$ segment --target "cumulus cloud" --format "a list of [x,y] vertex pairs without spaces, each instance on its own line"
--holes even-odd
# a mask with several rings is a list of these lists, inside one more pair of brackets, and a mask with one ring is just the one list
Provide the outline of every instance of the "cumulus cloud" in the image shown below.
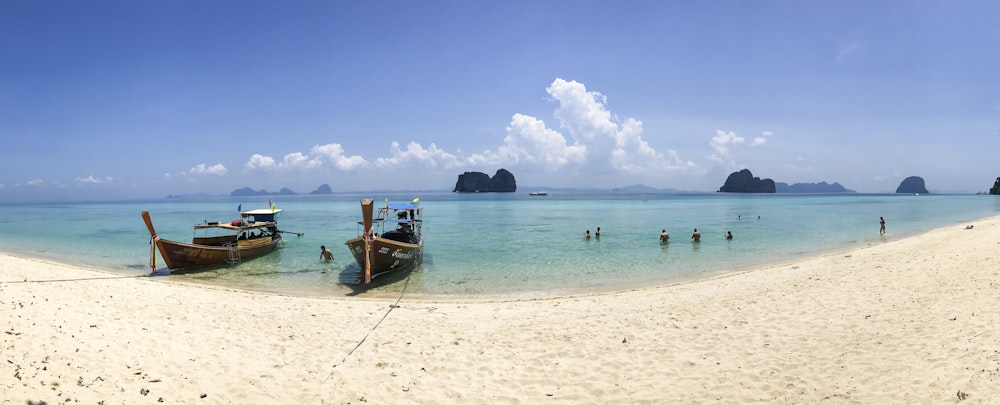
[[84,184],[93,184],[108,183],[113,182],[113,178],[109,176],[104,178],[96,178],[92,175],[87,176],[83,178],[79,177],[74,180],[74,182]]
[[710,144],[714,152],[708,158],[709,160],[726,165],[728,168],[735,165],[731,152],[733,145],[744,143],[745,138],[738,136],[732,131],[728,132],[721,130],[717,130],[716,135],[712,137]]
[[461,167],[462,164],[456,156],[439,148],[433,143],[429,147],[425,148],[421,145],[414,142],[410,142],[405,149],[401,149],[399,142],[393,140],[390,150],[390,157],[376,159],[375,164],[378,167],[421,167],[451,169]]
[[764,145],[767,141],[767,137],[771,136],[773,132],[767,131],[766,131],[761,134],[761,136],[755,137],[752,143],[752,146],[759,146]]
[[290,168],[305,169],[320,167],[323,163],[317,158],[312,158],[309,156],[300,152],[294,152],[285,155],[283,159],[282,166]]
[[193,167],[185,173],[192,175],[200,175],[205,174],[222,176],[228,173],[228,171],[224,165],[220,163],[211,166],[207,166],[207,165],[203,163],[197,165]]
[[42,186],[46,184],[45,180],[44,180],[40,178],[36,178],[29,180],[26,184],[30,186]]
[[[557,104],[553,114],[558,122],[556,127],[548,126],[542,119],[519,113],[513,114],[501,144],[475,153],[450,152],[431,143],[391,141],[387,156],[369,159],[347,153],[340,143],[313,146],[308,152],[291,152],[281,160],[259,153],[251,155],[244,165],[244,172],[266,172],[295,169],[303,171],[321,169],[349,171],[370,167],[388,171],[415,168],[447,170],[481,170],[488,167],[527,168],[551,171],[567,169],[571,173],[632,173],[637,174],[683,172],[696,167],[694,163],[682,160],[676,151],[666,149],[658,150],[643,138],[644,130],[642,122],[633,118],[620,119],[607,108],[607,97],[597,91],[589,91],[583,83],[556,78],[545,90]],[[723,142],[722,156],[728,156],[728,152]]]
[[365,166],[369,163],[362,157],[357,155],[347,156],[344,152],[344,150],[340,144],[333,143],[331,144],[313,146],[310,151],[311,155],[321,162],[331,164],[337,169],[347,171],[354,170]]
[[333,143],[325,145],[316,145],[311,148],[308,154],[299,152],[286,153],[281,162],[277,162],[274,158],[260,154],[253,154],[243,167],[248,171],[261,172],[292,169],[301,170],[315,169],[327,166],[346,171],[353,170],[365,166],[368,162],[360,156],[347,156],[340,144]]
[[566,147],[570,157],[597,161],[600,165],[620,172],[639,173],[651,170],[660,171],[678,171],[694,167],[694,163],[682,161],[675,151],[669,150],[664,154],[657,151],[642,138],[643,127],[640,121],[629,118],[620,124],[607,108],[607,98],[601,93],[594,91],[588,91],[582,83],[556,78],[546,90],[559,104],[554,113],[560,124],[574,141],[572,147]]
[[533,117],[521,114],[516,114],[512,117],[510,125],[506,129],[507,135],[495,156],[504,161],[519,163],[536,163],[553,168],[561,167],[571,163],[581,163],[586,159],[587,147],[578,143],[570,145],[562,134],[546,127],[543,121]]
[[266,156],[259,154],[253,154],[249,160],[245,163],[244,167],[249,170],[254,171],[267,171],[274,170],[277,166],[275,161],[272,157]]
[[[734,169],[737,165],[736,160],[737,150],[747,143],[746,138],[739,136],[733,131],[716,130],[715,134],[711,139],[709,143],[712,149],[712,153],[706,158],[710,161],[715,163],[717,167],[721,167],[725,169]],[[766,131],[759,136],[750,141],[749,147],[756,147],[765,145],[772,132]]]

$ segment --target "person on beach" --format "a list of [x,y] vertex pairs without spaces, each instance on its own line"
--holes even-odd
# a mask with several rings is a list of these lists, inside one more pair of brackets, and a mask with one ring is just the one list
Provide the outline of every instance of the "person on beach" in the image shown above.
[[885,222],[884,218],[880,216],[880,235],[884,235],[886,233]]
[[601,230],[599,226],[596,228],[595,237],[599,239],[601,234]]
[[727,240],[731,240],[733,239],[733,235],[732,235],[731,231],[727,231],[727,233],[725,237]]
[[321,257],[320,255],[321,260],[328,261],[332,261],[333,257],[332,252],[328,250],[325,246],[326,245],[322,245],[321,248]]
[[701,235],[699,231],[695,228],[691,237],[691,239],[695,242],[699,242],[700,240]]
[[591,236],[590,230],[589,229],[585,231],[585,239],[589,240]]
[[666,243],[664,242],[668,242],[669,238],[669,235],[665,229],[664,228],[661,232],[660,237],[660,241]]

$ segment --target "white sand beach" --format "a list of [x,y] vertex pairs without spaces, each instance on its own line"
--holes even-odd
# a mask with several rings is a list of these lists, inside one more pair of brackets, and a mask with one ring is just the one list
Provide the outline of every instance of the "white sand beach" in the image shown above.
[[611,403],[1000,403],[1000,216],[857,249],[691,283],[609,293],[522,300],[441,300],[291,297],[183,284],[156,277],[131,277],[12,256],[0,256],[0,404],[48,403],[124,404],[317,403],[328,404]]

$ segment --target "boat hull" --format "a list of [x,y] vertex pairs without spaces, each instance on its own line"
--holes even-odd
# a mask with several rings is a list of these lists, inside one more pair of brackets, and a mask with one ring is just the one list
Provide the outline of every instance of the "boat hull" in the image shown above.
[[[156,242],[159,250],[168,268],[172,270],[225,264],[233,262],[230,247],[201,245],[161,239]],[[281,241],[281,237],[258,241],[240,241],[237,248],[236,262],[242,261],[265,255],[275,250]]]
[[[405,243],[384,238],[375,238],[371,242],[371,247],[368,251],[371,256],[370,260],[371,278],[397,271],[407,271],[413,269],[422,263],[423,244],[422,240],[416,244]],[[369,261],[365,248],[366,242],[361,236],[345,242],[363,272]]]

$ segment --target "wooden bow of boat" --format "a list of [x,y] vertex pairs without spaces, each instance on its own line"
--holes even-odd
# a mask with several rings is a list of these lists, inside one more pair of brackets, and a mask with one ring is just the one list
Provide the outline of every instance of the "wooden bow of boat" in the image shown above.
[[[159,251],[165,262],[168,268],[172,267],[168,256],[165,251],[162,243],[153,225],[148,211],[143,210],[141,215],[150,234],[150,243]],[[155,256],[156,252],[151,249],[151,271],[155,272]]]
[[367,284],[371,282],[372,276],[371,267],[373,259],[371,252],[371,245],[374,238],[373,229],[373,216],[374,200],[370,198],[363,198],[361,201],[363,220],[363,235],[365,246],[365,259],[364,263],[362,283]]

